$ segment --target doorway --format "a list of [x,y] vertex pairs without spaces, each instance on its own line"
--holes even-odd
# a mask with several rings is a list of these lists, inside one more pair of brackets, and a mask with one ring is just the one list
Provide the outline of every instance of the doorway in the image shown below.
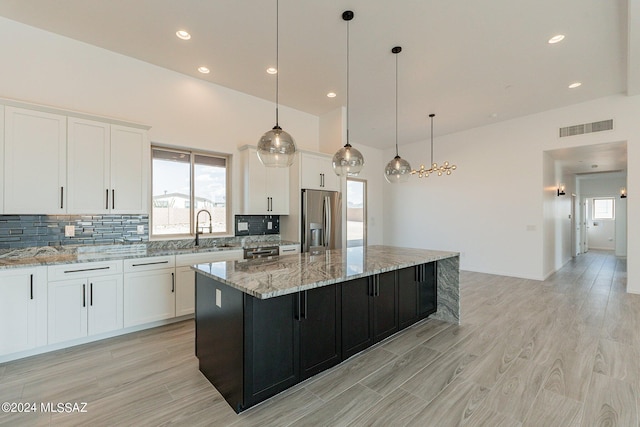
[[367,184],[366,180],[353,178],[347,178],[347,183],[346,199],[347,211],[346,215],[347,223],[347,247],[366,246],[366,231],[367,227],[366,220],[367,216],[366,209],[366,204]]

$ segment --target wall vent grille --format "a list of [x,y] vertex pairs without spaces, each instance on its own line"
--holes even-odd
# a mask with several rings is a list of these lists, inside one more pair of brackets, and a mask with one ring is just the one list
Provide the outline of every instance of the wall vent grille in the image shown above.
[[559,129],[559,134],[560,138],[565,137],[579,135],[596,132],[611,130],[613,129],[613,119],[583,124],[564,127]]

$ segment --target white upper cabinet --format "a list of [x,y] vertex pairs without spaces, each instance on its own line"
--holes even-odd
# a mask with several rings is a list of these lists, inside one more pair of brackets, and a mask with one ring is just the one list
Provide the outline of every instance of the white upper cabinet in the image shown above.
[[66,133],[67,116],[5,106],[5,123],[4,194],[5,202],[4,211],[8,214],[27,214],[31,213],[48,214],[60,214],[66,211]]
[[332,161],[332,156],[317,153],[311,154],[312,153],[300,152],[300,166],[301,188],[306,189],[311,189],[333,191],[340,191],[340,180],[333,170]]
[[149,181],[148,177],[150,149],[146,130],[115,125],[111,125],[111,155],[110,162],[111,178],[111,197],[110,206],[111,212],[116,214],[145,213],[149,212]]
[[0,214],[4,214],[4,106],[0,104]]
[[148,213],[147,170],[149,148],[145,130],[120,126],[101,122],[69,117],[68,149],[68,213],[83,214],[117,213]]
[[79,214],[97,214],[109,212],[111,199],[110,176],[110,125],[105,123],[69,117],[68,122],[68,143],[67,147],[68,155],[68,213]]
[[260,162],[255,148],[247,146],[241,148],[243,168],[243,195],[242,199],[243,203],[241,210],[243,214],[270,215],[289,215],[289,168],[270,168],[266,167]]

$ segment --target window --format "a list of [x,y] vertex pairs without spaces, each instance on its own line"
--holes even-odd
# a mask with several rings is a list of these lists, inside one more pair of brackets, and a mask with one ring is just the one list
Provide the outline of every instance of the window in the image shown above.
[[228,156],[169,149],[168,148],[152,147],[152,185],[153,209],[151,219],[151,236],[162,236],[194,235],[196,226],[196,214],[203,209],[211,215],[212,220],[209,224],[209,215],[200,214],[200,230],[208,232],[210,227],[214,235],[229,235],[230,211],[227,201],[229,183]]
[[366,180],[347,178],[347,192],[346,196],[347,206],[347,247],[366,246]]
[[615,219],[614,204],[614,198],[594,198],[593,203],[593,220],[603,220],[607,219],[611,220]]

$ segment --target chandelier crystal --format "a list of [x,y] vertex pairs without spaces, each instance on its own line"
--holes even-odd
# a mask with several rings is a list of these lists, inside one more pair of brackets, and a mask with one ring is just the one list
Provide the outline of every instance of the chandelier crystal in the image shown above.
[[457,169],[457,165],[453,165],[446,161],[439,167],[437,163],[433,162],[433,119],[436,115],[432,113],[429,116],[431,120],[431,167],[427,169],[424,164],[420,166],[420,169],[411,171],[411,175],[418,175],[418,178],[428,178],[432,174],[437,174],[438,176],[447,175],[451,175],[452,172]]

